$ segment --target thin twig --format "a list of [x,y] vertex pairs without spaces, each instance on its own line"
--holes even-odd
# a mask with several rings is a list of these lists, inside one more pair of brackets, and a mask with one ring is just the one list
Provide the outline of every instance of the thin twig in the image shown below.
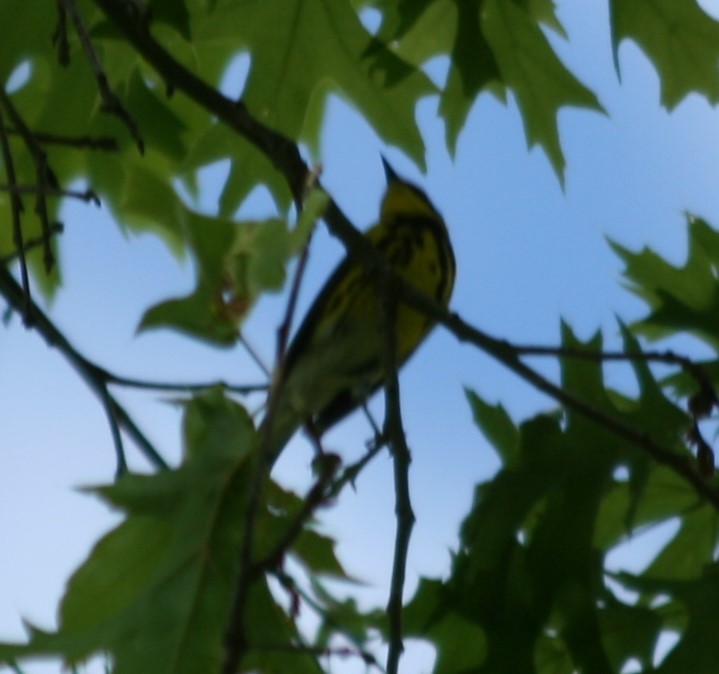
[[112,398],[106,385],[99,387],[99,396],[105,410],[115,450],[116,458],[116,467],[115,476],[117,480],[127,472],[127,464],[118,416],[116,412],[114,399]]
[[169,468],[168,464],[163,459],[154,446],[154,445],[140,429],[126,410],[118,403],[116,399],[110,396],[110,399],[113,405],[113,411],[119,425],[132,440],[142,453],[154,467],[163,470]]
[[588,360],[599,362],[617,361],[622,362],[654,362],[677,365],[690,375],[698,385],[698,390],[689,398],[688,409],[693,421],[687,431],[687,437],[697,451],[697,466],[699,474],[705,478],[711,477],[714,473],[714,454],[710,446],[702,436],[698,421],[709,415],[713,408],[719,408],[719,399],[711,379],[703,367],[689,358],[669,350],[661,351],[599,351],[577,347],[549,347],[511,344],[518,354]]
[[[405,299],[409,304],[427,312],[430,316],[449,329],[458,339],[474,344],[503,364],[537,389],[547,394],[570,410],[580,414],[616,436],[628,441],[646,453],[657,462],[667,466],[692,486],[696,493],[707,500],[715,509],[719,511],[719,492],[705,480],[688,457],[679,452],[665,447],[657,442],[645,431],[629,425],[598,409],[545,378],[523,362],[506,341],[496,339],[463,321],[459,316],[446,310],[429,298],[420,299],[415,290],[410,287]],[[405,295],[403,287],[401,296]]]
[[238,337],[238,341],[245,349],[249,355],[262,372],[269,378],[271,373],[269,368],[252,344],[246,339],[241,332]]
[[[244,524],[239,553],[237,572],[230,616],[225,635],[225,657],[221,670],[222,674],[235,674],[248,648],[246,636],[245,615],[251,585],[255,577],[256,569],[252,561],[254,543],[255,529],[266,481],[268,477],[272,462],[270,442],[273,419],[281,383],[278,376],[275,376],[268,392],[266,417],[271,421],[264,426],[258,438],[257,450],[249,483],[247,505],[244,518]],[[276,365],[275,372],[280,373],[281,361]]]
[[[255,578],[256,568],[252,561],[255,531],[265,486],[272,464],[270,441],[271,437],[271,423],[264,425],[257,441],[257,449],[253,461],[248,489],[247,502],[244,518],[242,536],[238,557],[235,585],[231,605],[230,617],[228,621],[224,639],[225,655],[221,670],[222,674],[235,674],[246,653],[248,646],[246,634],[246,611],[251,585]],[[267,398],[267,409],[266,414],[272,420],[277,403],[280,383],[278,377],[274,377],[270,386]]]
[[[49,190],[57,187],[57,181],[48,164],[46,153],[37,141],[31,131],[27,126],[11,100],[4,90],[0,90],[0,104],[5,110],[14,128],[16,128],[34,162],[36,171],[36,183],[37,187],[35,205],[35,212],[40,219],[42,232],[44,238],[43,255],[44,266],[47,273],[51,271],[55,263],[55,259],[51,244],[51,225],[47,208],[46,197]],[[14,182],[9,180],[10,185]]]
[[[240,549],[236,584],[232,603],[232,607],[225,638],[225,658],[222,668],[222,674],[234,674],[243,659],[248,646],[246,638],[245,617],[248,596],[257,568],[252,562],[255,530],[265,484],[275,457],[270,455],[273,449],[270,445],[272,421],[282,385],[281,376],[282,364],[297,297],[308,253],[309,240],[305,247],[296,271],[290,296],[283,321],[278,331],[278,344],[273,378],[268,394],[266,416],[269,420],[258,439],[258,448],[248,490],[248,500]],[[308,497],[307,505],[312,512],[321,502],[322,495],[313,489],[309,494],[319,501],[315,502]],[[302,200],[296,202],[298,215],[302,210]],[[319,480],[317,484],[324,490],[325,484]],[[290,531],[290,535],[294,536],[298,532]]]
[[[86,202],[91,202],[97,206],[101,206],[100,200],[96,193],[91,190],[80,191],[60,189],[61,188],[46,187],[44,192],[45,196],[67,197],[77,199]],[[38,195],[42,188],[37,185],[16,185],[0,183],[0,191],[5,191],[20,194],[33,194]]]
[[384,438],[380,438],[380,440],[373,443],[366,453],[360,459],[344,468],[330,487],[328,494],[328,498],[333,498],[339,494],[346,484],[354,486],[358,476],[380,451],[386,447],[386,442]]
[[307,645],[298,646],[285,644],[277,644],[279,645],[257,646],[256,651],[273,652],[284,652],[300,654],[307,654],[320,657],[329,657],[333,656],[346,658],[353,657],[357,657],[361,659],[365,665],[378,667],[378,664],[372,654],[349,646],[343,647],[315,647]]
[[15,674],[24,674],[24,673],[19,666],[15,660],[11,660],[7,662],[7,665],[12,669]]
[[[22,251],[16,250],[12,253],[4,256],[0,256],[0,264],[4,265],[8,265],[17,259],[22,260],[27,252],[44,244],[44,237],[37,237],[28,240],[24,245]],[[62,223],[53,223],[50,230],[50,234],[53,235],[62,233],[64,229]]]
[[267,472],[262,460],[262,454],[260,453],[255,459],[255,465],[251,477],[247,506],[244,515],[243,530],[230,615],[225,633],[224,645],[225,651],[221,670],[222,674],[236,674],[249,646],[246,633],[246,612],[250,589],[254,578],[252,560],[256,522],[259,512],[264,483]]
[[[75,348],[36,304],[32,301],[30,309],[34,318],[33,327],[49,345],[57,348],[76,370],[81,377],[102,402],[107,414],[113,416],[116,424],[131,436],[140,450],[154,467],[162,470],[169,467],[152,444],[138,428],[124,408],[109,392],[107,380],[103,376],[104,370],[95,365],[81,354]],[[24,300],[23,290],[12,275],[4,266],[0,266],[0,292],[15,311],[23,311]],[[122,470],[120,459],[121,448],[115,442],[118,455],[118,471]]]
[[56,0],[56,4],[58,13],[58,18],[55,30],[52,35],[52,43],[58,47],[58,62],[64,67],[70,63],[70,51],[67,30],[67,19],[65,10],[63,5],[62,0]]
[[305,524],[312,518],[317,509],[327,502],[328,496],[328,487],[331,483],[340,464],[336,461],[323,461],[321,465],[321,473],[302,501],[302,506],[286,528],[283,534],[274,546],[264,557],[253,564],[253,574],[256,576],[263,572],[267,572],[281,565],[282,561],[304,529]]
[[240,395],[246,395],[267,390],[267,384],[245,385],[230,384],[222,380],[203,382],[163,382],[143,380],[115,374],[103,368],[96,367],[106,382],[130,388],[159,391],[192,393],[218,387],[230,392]]
[[385,274],[379,279],[378,286],[382,288],[380,307],[383,338],[383,355],[385,378],[385,424],[384,437],[388,438],[394,463],[395,505],[395,515],[397,521],[389,598],[387,608],[389,624],[389,645],[387,659],[387,674],[397,674],[401,655],[404,649],[403,640],[403,596],[409,545],[415,517],[412,509],[409,486],[409,470],[411,457],[402,423],[397,365],[397,297],[392,278]]
[[[615,361],[631,361],[654,362],[677,365],[689,373],[703,389],[713,390],[713,384],[702,366],[687,357],[670,350],[660,351],[640,351],[634,352],[602,351],[573,347],[551,347],[515,344],[507,342],[518,355],[537,356],[546,356],[590,360],[598,362]],[[714,393],[712,402],[719,407],[719,397]]]
[[[23,300],[20,310],[25,326],[31,326],[33,317],[31,310],[31,295],[27,262],[25,255],[26,247],[23,237],[21,215],[24,209],[23,203],[18,193],[13,190],[10,194],[10,198],[13,232],[13,240],[20,265]],[[13,157],[5,130],[3,107],[0,104],[0,150],[2,154],[7,179],[10,186],[16,185],[16,177]]]
[[94,0],[111,22],[144,59],[156,69],[162,79],[177,90],[181,91],[204,109],[235,130],[266,155],[286,177],[296,203],[301,203],[306,182],[307,168],[300,155],[298,148],[292,141],[252,118],[244,104],[225,96],[213,86],[207,83],[173,57],[152,35],[147,28],[146,18],[134,12],[128,12],[125,4],[116,0]]
[[[270,429],[267,425],[258,438],[257,451],[254,456],[249,482],[246,508],[244,512],[242,538],[240,545],[234,590],[231,605],[230,615],[225,633],[224,644],[225,650],[223,663],[221,669],[222,674],[236,674],[249,646],[246,634],[246,612],[251,586],[255,578],[255,568],[252,561],[255,531],[270,466],[268,459],[270,452]],[[268,414],[271,414],[275,406],[277,387],[273,383],[268,394]]]
[[[346,626],[333,617],[322,605],[297,584],[293,578],[281,569],[276,569],[271,573],[287,591],[296,595],[326,623],[334,627],[336,631],[342,632],[349,641],[355,644],[355,648],[349,651],[348,655],[357,654],[367,666],[372,666],[379,671],[383,671],[374,655],[359,646],[359,640],[348,630]],[[280,645],[279,650],[293,649],[293,646]],[[331,654],[317,651],[316,655]],[[274,650],[271,645],[267,650]],[[258,650],[263,649],[259,645]]]
[[[106,151],[116,151],[120,148],[117,141],[114,137],[108,136],[100,136],[96,137],[84,136],[62,136],[55,134],[37,131],[33,131],[33,135],[38,142],[45,144],[54,144],[81,149],[86,149]],[[5,131],[10,135],[19,135],[19,131],[9,126]]]
[[[300,288],[309,256],[309,251],[311,240],[311,234],[303,248],[301,253],[295,270],[285,313],[285,317],[277,331],[276,365],[281,368],[290,334]],[[281,372],[278,368],[277,372]]]
[[[280,367],[284,358],[292,327],[299,293],[309,257],[309,253],[313,230],[308,236],[301,253],[295,270],[285,313],[285,317],[278,330],[276,357],[276,366]],[[307,173],[305,183],[303,196],[309,193],[318,180],[319,169]]]
[[[65,10],[70,16],[96,81],[102,102],[102,110],[118,118],[128,130],[134,141],[140,154],[144,154],[144,142],[140,134],[137,122],[124,106],[109,86],[108,80],[103,67],[90,39],[88,31],[77,7],[75,0],[60,0]],[[124,11],[123,3],[117,2],[119,11]]]

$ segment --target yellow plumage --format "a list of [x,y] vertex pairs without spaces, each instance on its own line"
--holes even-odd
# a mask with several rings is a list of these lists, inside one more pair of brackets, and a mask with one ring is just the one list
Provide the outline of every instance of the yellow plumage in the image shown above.
[[[383,312],[379,280],[361,263],[347,256],[338,266],[318,295],[289,347],[280,372],[272,413],[262,424],[269,425],[268,456],[272,462],[296,430],[308,422],[316,432],[322,432],[355,409],[372,395],[384,382]],[[455,261],[446,226],[442,218],[423,191],[398,177],[383,159],[388,185],[381,206],[379,222],[365,233],[378,252],[396,272],[422,292],[446,306],[450,298],[455,278]],[[400,302],[397,308],[394,330],[397,365],[402,366],[434,326],[429,318]]]

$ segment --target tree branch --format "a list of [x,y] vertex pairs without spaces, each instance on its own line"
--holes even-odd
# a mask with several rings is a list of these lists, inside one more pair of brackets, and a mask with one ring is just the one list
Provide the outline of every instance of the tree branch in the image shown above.
[[[91,190],[80,191],[63,189],[45,186],[45,196],[66,197],[77,199],[86,202],[92,202],[99,207],[101,203],[96,193]],[[33,194],[38,195],[42,188],[38,185],[24,185],[0,183],[0,190],[18,194]],[[49,226],[51,230],[57,228],[58,223],[54,223]]]
[[[13,239],[20,265],[23,301],[20,310],[25,326],[32,325],[31,300],[27,262],[25,254],[26,246],[22,230],[21,215],[24,209],[19,193],[11,189],[10,200],[12,221]],[[0,105],[0,147],[8,183],[12,187],[16,185],[16,177],[13,157],[5,130],[3,109]]]
[[474,344],[532,385],[569,409],[578,413],[621,438],[635,445],[659,463],[667,466],[691,485],[698,495],[706,499],[715,509],[719,510],[719,491],[710,485],[687,457],[656,442],[646,431],[635,428],[595,408],[544,377],[523,362],[514,348],[509,342],[495,338],[465,322],[458,314],[452,313],[430,298],[426,296],[402,279],[397,278],[399,297],[408,304],[429,316],[445,327],[460,340]]
[[[150,463],[157,468],[165,470],[168,466],[152,444],[140,430],[123,407],[109,392],[107,374],[105,370],[97,366],[82,355],[76,349],[36,304],[31,300],[30,310],[34,318],[33,327],[43,338],[47,344],[58,349],[102,402],[109,419],[118,458],[118,474],[125,469],[124,453],[119,432],[120,426],[133,439]],[[0,292],[15,311],[22,312],[27,300],[23,290],[5,266],[0,265]]]
[[[44,237],[36,237],[24,242],[22,250],[16,250],[8,255],[0,256],[0,265],[8,265],[17,260],[22,261],[27,252],[44,244]],[[62,223],[54,223],[51,227],[50,235],[54,235],[62,233],[64,229]]]
[[268,572],[275,568],[280,566],[284,558],[304,529],[305,524],[311,519],[318,508],[325,504],[328,498],[328,488],[331,484],[339,465],[339,461],[323,461],[321,465],[320,474],[307,494],[302,500],[302,507],[289,524],[284,533],[272,549],[261,559],[254,563],[252,572],[255,577],[261,573]]
[[[330,202],[324,217],[331,231],[342,240],[352,257],[388,276],[397,284],[397,298],[434,319],[445,327],[460,340],[470,342],[490,355],[523,379],[573,412],[580,414],[618,437],[631,443],[678,474],[703,498],[719,511],[719,492],[708,484],[686,456],[659,444],[645,431],[635,428],[592,406],[541,375],[522,360],[522,355],[507,342],[493,337],[468,324],[457,315],[451,313],[392,273],[368,241],[353,227],[334,202]],[[128,3],[117,0],[94,0],[96,4],[132,45],[157,71],[165,81],[240,134],[267,156],[285,177],[297,205],[301,204],[307,169],[294,143],[255,120],[242,102],[229,99],[175,60],[151,35],[146,18],[128,10]],[[233,602],[237,622],[232,622],[237,640],[233,645],[228,634],[227,646],[236,653],[227,655],[224,672],[234,674],[233,660],[237,663],[244,647],[244,614],[251,573],[251,554],[255,520],[264,482],[265,466],[262,439],[259,439],[256,479],[252,483],[238,574],[238,587]],[[273,394],[271,390],[267,407],[271,410]],[[394,646],[397,655],[402,648]]]
[[398,303],[393,278],[383,275],[377,287],[381,289],[380,315],[383,337],[383,353],[385,380],[385,436],[390,444],[394,466],[395,502],[395,512],[397,523],[389,598],[387,608],[389,623],[389,646],[387,660],[387,674],[397,674],[401,655],[404,649],[403,640],[403,595],[409,546],[415,519],[411,503],[409,484],[409,469],[411,457],[402,423],[400,401],[400,393],[397,369],[397,321]]
[[168,85],[184,94],[235,130],[265,154],[287,179],[296,202],[300,202],[303,194],[307,169],[300,156],[298,148],[287,138],[256,121],[249,113],[244,103],[235,101],[225,96],[192,72],[169,54],[163,46],[151,35],[145,18],[128,9],[128,3],[120,0],[93,0],[133,47],[153,66]]
[[677,365],[690,374],[698,384],[701,390],[710,397],[713,405],[719,407],[719,398],[713,388],[713,384],[702,366],[687,357],[669,350],[659,351],[626,352],[620,351],[598,351],[587,349],[568,347],[550,347],[530,345],[520,345],[507,342],[518,355],[562,357],[600,362],[613,361],[631,361],[654,362]]
[[[96,137],[86,136],[62,136],[55,134],[36,131],[32,131],[33,135],[38,142],[44,144],[53,144],[82,149],[86,149],[106,151],[117,151],[119,148],[117,140],[110,136],[100,136]],[[7,127],[5,130],[8,135],[19,135],[18,131],[12,127]]]
[[[45,269],[49,273],[55,264],[55,260],[51,244],[51,225],[47,208],[46,196],[50,190],[58,187],[56,179],[48,164],[46,153],[39,144],[19,113],[10,98],[4,90],[0,90],[0,107],[3,107],[7,116],[23,141],[28,152],[32,158],[36,171],[35,212],[40,219],[44,243],[43,248],[43,258]],[[9,184],[17,186],[16,181],[8,179]],[[4,121],[0,117],[0,124],[4,126]]]

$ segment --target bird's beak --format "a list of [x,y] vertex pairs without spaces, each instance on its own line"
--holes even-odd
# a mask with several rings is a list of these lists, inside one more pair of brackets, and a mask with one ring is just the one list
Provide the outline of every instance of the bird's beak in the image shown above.
[[385,173],[387,182],[391,182],[399,179],[398,175],[387,161],[384,156],[381,155],[381,158]]

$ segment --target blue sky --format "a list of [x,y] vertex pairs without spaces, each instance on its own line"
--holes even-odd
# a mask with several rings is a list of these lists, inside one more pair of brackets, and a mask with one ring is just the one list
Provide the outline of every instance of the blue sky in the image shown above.
[[[614,71],[605,2],[560,2],[559,14],[572,40],[552,38],[569,67],[596,92],[609,115],[569,108],[559,115],[567,166],[564,192],[541,149],[527,150],[521,119],[511,98],[507,106],[484,94],[471,113],[453,161],[446,153],[436,99],[426,99],[417,112],[428,147],[428,172],[425,177],[396,150],[385,148],[352,108],[338,98],[331,99],[321,152],[324,184],[357,225],[364,228],[375,218],[384,183],[379,153],[385,153],[398,172],[424,187],[448,222],[456,250],[459,270],[452,307],[468,320],[496,336],[523,343],[556,344],[562,318],[585,338],[601,327],[609,343],[617,345],[616,315],[628,321],[642,315],[644,306],[621,286],[621,264],[605,242],[608,236],[633,249],[649,245],[677,264],[686,254],[685,211],[692,211],[719,227],[719,122],[716,111],[697,96],[690,96],[670,114],[659,108],[659,82],[652,66],[632,42],[620,47],[621,82]],[[66,578],[87,554],[93,542],[118,519],[94,498],[77,491],[77,487],[111,481],[115,467],[111,436],[101,406],[57,352],[48,348],[15,317],[0,333],[0,376],[3,382],[3,427],[0,436],[0,540],[6,542],[0,555],[0,639],[21,639],[23,619],[51,628]],[[256,382],[262,377],[240,348],[223,352],[166,331],[134,334],[145,307],[192,288],[191,263],[178,263],[155,237],[124,234],[101,208],[71,204],[64,213],[65,230],[61,246],[64,281],[51,314],[85,355],[119,373],[146,379]],[[446,574],[458,524],[471,502],[474,485],[497,469],[494,454],[473,425],[462,387],[470,387],[490,402],[502,402],[516,420],[552,404],[483,355],[438,329],[401,374],[403,415],[413,457],[410,480],[417,521],[410,552],[408,590],[414,589],[418,575]],[[326,518],[325,530],[339,539],[338,550],[350,573],[367,584],[362,592],[364,605],[386,603],[394,524],[391,461],[382,454]],[[180,457],[179,411],[160,396],[118,389],[117,393],[170,460]],[[302,295],[304,308],[342,254],[342,247],[321,229],[315,238]],[[283,310],[283,296],[263,299],[247,326],[247,338],[271,361],[274,332]],[[370,431],[359,415],[329,434],[325,442],[349,460],[360,455]],[[280,479],[299,489],[308,484],[309,445],[297,437],[276,468]],[[431,651],[423,647],[410,649],[404,671],[430,671]],[[643,564],[656,543],[640,541],[631,554],[616,555],[616,564]],[[246,214],[270,216],[268,199],[256,194]],[[624,369],[614,368],[610,383],[632,390]],[[221,166],[206,175],[208,193],[218,193]],[[27,665],[27,673],[57,672],[57,664]],[[537,362],[545,373],[557,375],[552,362]],[[145,471],[146,463],[133,453],[131,465]]]

